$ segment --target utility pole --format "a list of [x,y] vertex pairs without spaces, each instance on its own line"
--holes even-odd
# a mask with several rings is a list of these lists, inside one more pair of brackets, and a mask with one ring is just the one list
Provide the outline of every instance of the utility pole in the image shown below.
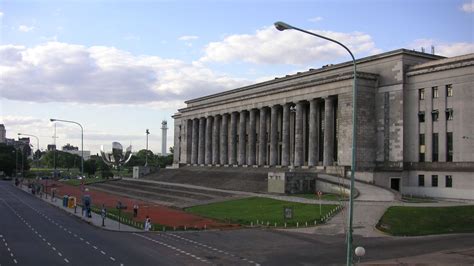
[[148,165],[148,160],[147,162],[148,154],[148,135],[150,134],[149,129],[146,129],[146,158],[145,167],[149,166]]

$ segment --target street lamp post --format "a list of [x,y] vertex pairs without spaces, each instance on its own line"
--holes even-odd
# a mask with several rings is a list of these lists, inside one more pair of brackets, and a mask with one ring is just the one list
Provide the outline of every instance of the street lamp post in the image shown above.
[[[37,136],[29,134],[19,133],[18,132],[18,136],[28,136],[36,138],[37,144],[37,149],[40,150],[39,142],[39,138]],[[39,157],[38,160],[36,162],[37,168],[39,168]],[[34,153],[36,152],[33,152],[33,156],[34,158]]]
[[148,159],[148,135],[150,134],[149,129],[146,129],[146,158],[145,167],[148,166],[147,157]]
[[83,128],[81,124],[77,122],[68,120],[54,119],[50,119],[51,122],[56,122],[54,121],[61,122],[72,123],[78,125],[81,129],[81,178],[85,177],[84,176],[84,157],[83,140]]
[[347,242],[346,265],[352,265],[352,260],[353,254],[352,249],[353,235],[352,237],[353,229],[353,205],[354,183],[354,176],[356,168],[356,128],[357,121],[356,110],[357,104],[356,99],[357,93],[357,89],[356,80],[357,82],[356,62],[354,57],[352,53],[346,46],[339,42],[330,38],[308,31],[292,26],[283,22],[277,22],[273,25],[280,31],[291,29],[295,30],[320,38],[330,41],[337,44],[341,46],[349,53],[352,58],[353,64],[353,92],[352,103],[353,107],[352,118],[353,125],[352,126],[352,135],[351,168],[350,188],[349,209],[349,222],[348,229]]

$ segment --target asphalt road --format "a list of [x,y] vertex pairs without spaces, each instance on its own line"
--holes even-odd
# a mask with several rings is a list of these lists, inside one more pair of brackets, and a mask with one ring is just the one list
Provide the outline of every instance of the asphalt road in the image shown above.
[[[285,232],[273,230],[253,229],[220,231],[137,233],[107,231],[90,225],[39,199],[12,186],[10,182],[0,182],[0,265],[176,265],[306,265],[345,264],[345,252],[344,235],[328,236]],[[354,242],[366,248],[367,254],[362,261],[366,262],[431,253],[446,250],[474,247],[474,234],[440,236],[416,238],[356,238]]]

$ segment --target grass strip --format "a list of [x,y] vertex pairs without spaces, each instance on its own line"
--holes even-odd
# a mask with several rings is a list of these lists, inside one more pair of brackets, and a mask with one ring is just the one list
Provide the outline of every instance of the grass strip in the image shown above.
[[467,206],[439,207],[413,207],[395,206],[389,207],[377,225],[377,228],[382,231],[397,236],[414,236],[438,234],[457,233],[470,233],[474,232],[474,204]]

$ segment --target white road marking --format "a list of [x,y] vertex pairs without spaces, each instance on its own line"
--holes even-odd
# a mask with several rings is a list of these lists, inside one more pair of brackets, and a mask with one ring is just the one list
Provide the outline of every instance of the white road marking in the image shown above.
[[66,258],[63,260],[67,263],[69,263],[69,260]]
[[109,258],[113,261],[115,261],[115,258],[111,257]]
[[107,254],[105,252],[101,250],[100,252],[104,255]]

